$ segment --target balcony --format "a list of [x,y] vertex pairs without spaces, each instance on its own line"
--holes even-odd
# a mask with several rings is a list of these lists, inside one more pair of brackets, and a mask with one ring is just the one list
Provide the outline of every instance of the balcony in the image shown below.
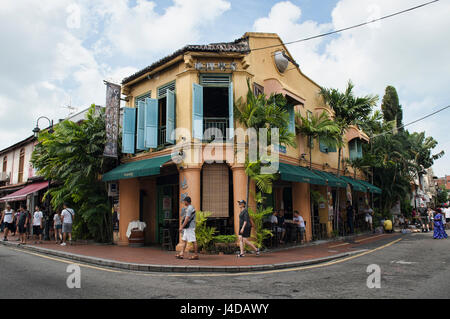
[[[229,118],[217,117],[207,117],[209,118],[204,118],[204,124],[203,122],[204,132],[205,132],[209,129],[217,129],[221,131],[222,133],[222,137],[227,137],[228,139],[228,136],[226,136],[227,132],[227,128],[229,128]],[[205,134],[205,140],[208,140],[213,138],[214,134],[213,131],[210,135],[212,136],[206,136]]]
[[160,128],[159,126],[158,142],[158,146],[162,146],[166,145],[166,126],[161,126]]

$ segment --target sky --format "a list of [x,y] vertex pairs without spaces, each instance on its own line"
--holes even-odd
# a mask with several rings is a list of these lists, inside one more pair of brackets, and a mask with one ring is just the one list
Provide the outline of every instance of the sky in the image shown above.
[[[3,0],[0,9],[0,120],[0,150],[31,135],[38,117],[45,116],[56,121],[67,116],[70,110],[64,106],[71,105],[81,111],[93,103],[105,105],[105,89],[103,79],[119,83],[124,78],[188,44],[202,44],[235,40],[250,31],[278,33],[282,40],[287,42],[367,21],[421,4],[428,0],[302,0],[280,1],[258,0],[170,0],[166,1],[130,0]],[[368,26],[311,41],[289,45],[288,49],[304,73],[322,86],[344,89],[348,80],[352,80],[358,95],[380,95],[379,105],[386,86],[393,85],[397,89],[404,112],[404,123],[411,122],[450,104],[450,61],[448,53],[450,49],[450,0],[441,0],[435,4]],[[435,116],[406,128],[411,131],[426,132],[426,136],[433,136],[439,143],[433,154],[443,150],[448,153],[433,166],[436,176],[450,175],[450,135],[447,127],[450,117],[450,108]],[[41,128],[49,124],[45,119],[38,122]]]

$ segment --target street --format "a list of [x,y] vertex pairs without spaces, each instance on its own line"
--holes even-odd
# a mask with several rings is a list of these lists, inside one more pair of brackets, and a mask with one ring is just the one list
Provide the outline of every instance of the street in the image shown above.
[[[295,269],[285,269],[262,273],[240,274],[189,274],[139,273],[91,266],[81,264],[81,288],[69,289],[66,282],[70,274],[66,269],[72,262],[57,258],[24,251],[0,245],[1,275],[0,295],[4,298],[55,298],[59,299],[88,298],[205,298],[240,299],[244,298],[259,299],[334,298],[381,298],[385,299],[402,298],[436,298],[436,296],[447,296],[450,292],[450,257],[447,253],[450,247],[450,240],[437,241],[432,239],[432,233],[418,233],[398,236],[363,245],[360,249],[368,249],[364,254],[329,263]],[[367,288],[367,266],[377,264],[381,269],[381,289],[371,289]]]

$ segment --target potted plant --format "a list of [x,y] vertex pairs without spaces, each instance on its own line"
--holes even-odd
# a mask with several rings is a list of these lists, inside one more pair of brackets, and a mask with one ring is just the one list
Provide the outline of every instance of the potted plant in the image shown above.
[[213,238],[215,249],[218,253],[229,254],[234,254],[237,249],[237,243],[236,245],[237,240],[237,236],[235,235],[217,235],[219,236],[214,236],[214,240]]

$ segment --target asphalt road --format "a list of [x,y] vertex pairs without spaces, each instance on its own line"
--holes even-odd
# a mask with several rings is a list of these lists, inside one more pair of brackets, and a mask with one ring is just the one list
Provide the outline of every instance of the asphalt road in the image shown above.
[[[369,249],[364,255],[323,265],[317,265],[304,268],[273,271],[268,273],[234,274],[184,274],[138,273],[97,267],[81,264],[81,288],[68,288],[66,282],[69,275],[67,268],[72,262],[52,257],[0,246],[0,298],[49,298],[53,299],[96,298],[209,298],[235,299],[248,298],[254,299],[339,298],[381,298],[385,299],[408,298],[433,298],[450,295],[450,257],[448,253],[450,246],[450,240],[435,241],[430,233],[404,235],[368,244],[361,248]],[[367,284],[367,266],[377,264],[381,270],[381,289],[368,289]],[[402,239],[390,245],[386,245],[398,239]]]

